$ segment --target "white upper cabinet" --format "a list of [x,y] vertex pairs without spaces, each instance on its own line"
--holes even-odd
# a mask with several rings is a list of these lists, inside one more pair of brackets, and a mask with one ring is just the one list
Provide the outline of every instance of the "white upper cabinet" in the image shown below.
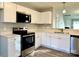
[[24,13],[26,12],[26,8],[22,6],[18,5],[16,5],[17,9],[16,7],[16,11]]
[[41,12],[36,11],[32,10],[31,14],[32,18],[31,16],[32,20],[31,24],[32,23],[39,24],[51,24],[52,16],[52,15],[51,11]]
[[4,7],[2,11],[1,12],[2,19],[1,17],[0,22],[10,22],[15,23],[16,21],[16,4],[11,3],[7,2],[5,2],[4,5]]
[[40,22],[40,12],[32,10],[31,11],[31,23],[39,24]]
[[44,11],[46,12],[41,12],[40,18],[41,16],[40,20],[40,23],[43,24],[51,24],[52,20],[52,15],[51,11]]
[[27,14],[31,14],[31,9],[20,5],[17,5],[17,10],[16,11]]
[[0,9],[4,8],[3,7],[3,3],[1,1],[0,3]]
[[7,22],[16,22],[16,4],[10,3],[4,3],[4,21]]

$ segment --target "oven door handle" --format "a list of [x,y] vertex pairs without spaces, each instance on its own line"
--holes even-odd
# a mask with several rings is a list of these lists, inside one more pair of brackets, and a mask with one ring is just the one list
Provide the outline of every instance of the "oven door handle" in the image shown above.
[[32,36],[35,34],[30,34],[32,35],[24,35],[21,37],[25,37]]

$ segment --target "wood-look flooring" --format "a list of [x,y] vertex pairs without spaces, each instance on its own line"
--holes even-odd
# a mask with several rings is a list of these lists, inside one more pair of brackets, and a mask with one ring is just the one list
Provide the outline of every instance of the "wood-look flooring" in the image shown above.
[[25,57],[79,57],[77,56],[66,53],[55,50],[43,47],[41,47],[39,48],[27,56]]

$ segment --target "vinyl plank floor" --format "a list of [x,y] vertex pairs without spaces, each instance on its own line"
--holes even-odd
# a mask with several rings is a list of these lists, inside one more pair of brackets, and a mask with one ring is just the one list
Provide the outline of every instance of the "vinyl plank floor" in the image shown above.
[[79,57],[79,56],[74,55],[66,53],[52,49],[51,49],[44,47],[39,47],[39,48],[35,50],[35,51],[25,57]]

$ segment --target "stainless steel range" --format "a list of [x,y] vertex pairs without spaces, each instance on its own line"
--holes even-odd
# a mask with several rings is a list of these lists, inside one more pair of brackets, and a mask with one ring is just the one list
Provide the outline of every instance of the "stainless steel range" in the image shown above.
[[17,31],[13,30],[13,33],[16,34],[22,35],[21,36],[21,56],[24,57],[28,55],[30,53],[34,51],[35,47],[35,33],[34,32],[30,32],[30,33],[26,31],[28,30],[15,30]]
[[23,35],[21,37],[22,41],[21,39],[21,44],[22,56],[25,56],[30,53],[34,51],[35,45],[35,34],[33,33],[29,33],[31,34]]

